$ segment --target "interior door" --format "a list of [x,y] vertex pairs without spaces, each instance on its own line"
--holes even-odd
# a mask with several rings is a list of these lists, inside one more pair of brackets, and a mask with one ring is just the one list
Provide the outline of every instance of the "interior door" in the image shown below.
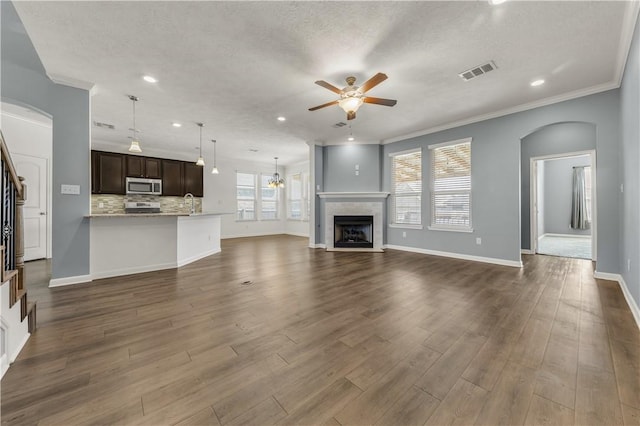
[[27,197],[23,208],[24,224],[24,237],[25,261],[46,258],[47,238],[47,159],[43,158],[19,154],[12,154],[12,158],[18,175],[24,177],[27,188]]

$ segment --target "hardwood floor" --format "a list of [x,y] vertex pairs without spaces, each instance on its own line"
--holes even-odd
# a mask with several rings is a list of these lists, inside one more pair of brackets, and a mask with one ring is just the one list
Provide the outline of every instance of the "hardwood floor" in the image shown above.
[[191,425],[348,424],[411,425],[496,424],[638,424],[640,409],[640,334],[617,283],[594,279],[591,261],[543,256],[525,256],[523,269],[442,258],[391,250],[384,253],[346,253],[307,249],[307,239],[285,236],[222,240],[222,252],[179,269],[101,280],[89,284],[48,289],[46,262],[26,264],[30,297],[38,301],[38,328],[2,381],[2,425],[61,424]]

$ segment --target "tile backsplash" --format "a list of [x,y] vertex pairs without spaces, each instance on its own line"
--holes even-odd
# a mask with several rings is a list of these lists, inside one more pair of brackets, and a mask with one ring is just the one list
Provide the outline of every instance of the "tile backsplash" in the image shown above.
[[[124,213],[124,202],[138,202],[142,201],[153,202],[160,202],[161,206],[160,209],[162,213],[190,213],[190,202],[181,197],[143,195],[125,195],[103,194],[91,194],[91,214],[113,214]],[[195,212],[202,212],[202,198],[194,197]],[[102,202],[102,207],[99,206]]]

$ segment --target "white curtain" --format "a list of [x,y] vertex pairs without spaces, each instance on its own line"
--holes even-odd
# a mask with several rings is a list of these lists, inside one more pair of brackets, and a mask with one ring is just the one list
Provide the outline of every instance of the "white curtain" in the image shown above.
[[585,167],[574,167],[573,172],[572,210],[571,221],[571,229],[578,229],[582,230],[589,229],[590,225],[589,209],[587,207],[587,202],[585,178]]

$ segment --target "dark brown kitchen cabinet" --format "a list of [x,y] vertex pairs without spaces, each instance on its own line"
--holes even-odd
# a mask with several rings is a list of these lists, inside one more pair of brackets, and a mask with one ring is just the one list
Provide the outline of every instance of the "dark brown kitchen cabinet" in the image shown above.
[[95,151],[92,154],[92,192],[100,194],[125,194],[125,157],[123,154]]
[[191,193],[196,197],[203,197],[203,171],[204,167],[198,166],[194,163],[190,162],[184,162],[184,191],[183,195],[187,193]]
[[184,194],[183,190],[184,186],[183,181],[183,177],[184,163],[180,161],[162,159],[162,195],[165,196],[183,196]]
[[130,155],[126,155],[126,169],[127,171],[126,176],[131,177],[153,178],[158,179],[162,178],[161,167],[162,162],[161,159]]

